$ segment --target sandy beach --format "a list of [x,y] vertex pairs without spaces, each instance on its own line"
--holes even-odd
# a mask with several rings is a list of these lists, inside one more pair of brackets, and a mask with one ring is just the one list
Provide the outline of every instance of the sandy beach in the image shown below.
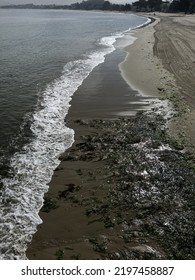
[[[195,114],[195,98],[194,94],[195,82],[194,76],[195,70],[195,16],[157,14],[153,23],[130,33],[137,38],[133,44],[125,48],[126,54],[118,51],[110,55],[103,64],[97,67],[74,95],[66,122],[75,132],[75,141],[72,147],[60,157],[61,163],[54,173],[52,180],[49,185],[49,191],[45,196],[45,204],[40,212],[40,216],[43,222],[38,228],[27,251],[27,258],[32,259],[190,259],[195,258],[194,211],[194,161],[193,155],[195,136],[194,118]],[[168,125],[158,112],[158,108],[153,109],[148,115],[141,112],[149,108],[150,101],[156,98],[170,101],[173,111],[172,118]]]
[[[194,98],[195,78],[194,80],[195,66],[195,31],[195,20],[194,16],[186,15],[168,14],[158,13],[155,22],[144,28],[135,31],[133,34],[137,39],[134,44],[126,48],[128,55],[126,59],[120,66],[122,75],[131,87],[145,95],[159,96],[171,101],[178,111],[181,111],[181,118],[177,117],[171,124],[171,132],[175,137],[180,138],[182,134],[185,135],[185,142],[188,141],[188,146],[195,145],[195,128],[194,123],[195,117]],[[177,134],[178,130],[183,132],[178,136]]]

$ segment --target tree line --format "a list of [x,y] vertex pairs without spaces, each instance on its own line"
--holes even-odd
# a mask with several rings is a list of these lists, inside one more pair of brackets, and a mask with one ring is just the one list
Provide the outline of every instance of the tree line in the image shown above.
[[84,0],[81,2],[77,2],[73,4],[69,5],[36,5],[32,4],[16,5],[8,5],[0,7],[2,8],[14,8],[25,9],[23,8],[30,9],[61,9],[84,10],[93,10],[114,11],[122,11],[151,12],[159,11],[166,12],[174,12],[195,13],[195,0],[140,0],[136,1],[131,4],[127,3],[128,4],[114,4],[104,0]]
[[102,0],[85,0],[87,1],[83,1],[80,3],[76,3],[69,6],[73,9],[90,10],[97,10],[114,11],[131,11],[131,4],[128,4],[128,3],[124,5],[120,4],[113,4],[108,1]]
[[177,1],[175,0],[171,3],[170,7],[170,11],[173,12],[177,12],[194,13],[195,11],[195,0],[181,0]]
[[167,1],[159,0],[139,0],[133,3],[132,4],[132,9],[133,9],[137,11],[153,11],[172,12],[176,12],[193,13],[195,10],[195,0],[172,0]]
[[53,4],[49,5],[37,5],[31,4],[11,5],[5,5],[0,7],[2,8],[6,8],[25,9],[61,9],[80,10],[96,10],[115,11],[131,11],[131,4],[128,4],[128,3],[124,5],[120,4],[113,4],[108,1],[102,0],[85,0],[81,2],[82,3],[77,2],[70,5],[57,5]]

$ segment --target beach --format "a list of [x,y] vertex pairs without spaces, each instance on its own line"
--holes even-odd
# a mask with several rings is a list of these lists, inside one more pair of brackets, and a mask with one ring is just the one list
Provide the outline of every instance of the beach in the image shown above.
[[[195,134],[194,125],[194,115],[195,101],[194,97],[195,37],[195,21],[193,16],[170,15],[156,14],[154,23],[130,32],[137,39],[133,44],[125,48],[126,56],[117,51],[107,57],[105,63],[97,67],[74,94],[66,120],[66,125],[75,130],[75,143],[60,158],[61,162],[54,172],[40,215],[43,222],[38,228],[27,250],[27,259],[184,259],[195,259],[194,212],[194,159],[193,155]],[[169,109],[168,120],[163,117],[168,113]]]
[[177,118],[172,122],[170,131],[174,136],[178,138],[177,132],[180,130],[185,134],[185,141],[188,141],[188,146],[194,146],[195,133],[194,120],[195,115],[194,106],[194,90],[195,82],[194,78],[195,66],[194,62],[195,58],[194,50],[195,46],[194,21],[194,16],[172,14],[168,14],[159,13],[157,19],[158,24],[154,23],[145,28],[136,31],[135,36],[139,39],[133,44],[125,49],[129,54],[126,60],[120,66],[123,76],[127,82],[137,90],[144,94],[151,95],[157,95],[171,101],[178,111],[184,113],[181,118],[177,114]]

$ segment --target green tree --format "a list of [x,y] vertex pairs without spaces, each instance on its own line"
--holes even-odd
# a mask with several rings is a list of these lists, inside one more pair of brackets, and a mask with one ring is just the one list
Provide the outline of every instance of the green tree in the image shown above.
[[151,10],[154,11],[160,11],[162,3],[162,0],[148,0],[147,3]]
[[176,12],[193,13],[195,10],[195,0],[175,0],[171,3],[170,7],[170,11],[175,12]]

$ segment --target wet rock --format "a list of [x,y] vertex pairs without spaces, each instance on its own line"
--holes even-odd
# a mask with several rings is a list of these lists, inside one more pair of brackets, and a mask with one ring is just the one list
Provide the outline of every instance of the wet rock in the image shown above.
[[74,192],[78,187],[75,186],[75,184],[69,184],[65,186],[67,188],[65,190],[61,191],[60,190],[58,194],[59,198],[66,198],[68,194]]
[[44,203],[41,209],[42,212],[44,212],[48,213],[52,210],[56,209],[58,207],[57,202],[56,200],[48,196],[47,195],[44,199]]
[[82,125],[88,125],[89,121],[85,120],[75,120],[75,123]]
[[[103,258],[110,259],[194,259],[195,255],[195,238],[194,231],[195,217],[194,213],[195,209],[195,175],[194,177],[195,164],[194,157],[190,154],[185,152],[184,147],[170,138],[165,129],[165,121],[162,116],[153,112],[152,116],[140,113],[136,116],[131,118],[125,117],[112,121],[104,121],[100,120],[88,121],[86,125],[99,131],[96,135],[85,136],[82,142],[78,144],[72,154],[68,154],[65,158],[73,159],[78,159],[82,161],[106,161],[107,176],[104,176],[101,183],[107,191],[103,202],[93,201],[83,202],[86,214],[92,221],[97,219],[98,214],[106,229],[120,228],[121,235],[124,242],[123,246],[115,250],[105,250]],[[76,172],[81,176],[84,172],[79,168]],[[132,241],[136,245],[132,247],[127,247]],[[148,248],[153,248],[153,244],[157,244],[154,250]],[[63,195],[67,196],[67,191]]]

